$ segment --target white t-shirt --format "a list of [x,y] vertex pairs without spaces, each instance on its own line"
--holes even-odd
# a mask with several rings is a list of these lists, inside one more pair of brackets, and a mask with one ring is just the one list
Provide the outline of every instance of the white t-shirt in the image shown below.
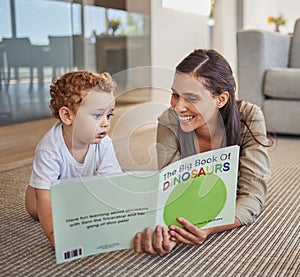
[[70,153],[65,143],[62,132],[62,125],[59,121],[53,125],[53,126],[41,140],[36,149],[32,172],[30,180],[30,186],[42,189],[50,189],[51,184],[58,179],[64,179],[88,176],[109,174],[122,172],[122,171],[116,157],[111,139],[107,136],[104,137],[99,144],[94,144],[90,145],[83,164],[78,163]]

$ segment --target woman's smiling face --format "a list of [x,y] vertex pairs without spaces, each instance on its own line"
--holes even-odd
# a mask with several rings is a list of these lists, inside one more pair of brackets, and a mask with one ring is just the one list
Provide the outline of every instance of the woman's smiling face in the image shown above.
[[211,123],[212,124],[217,124],[218,120],[218,109],[216,103],[216,98],[212,95],[210,91],[205,88],[201,82],[192,74],[176,73],[174,79],[172,86],[172,92],[171,105],[177,113],[180,123],[180,125],[183,131],[188,132],[198,129],[205,126],[209,127]]

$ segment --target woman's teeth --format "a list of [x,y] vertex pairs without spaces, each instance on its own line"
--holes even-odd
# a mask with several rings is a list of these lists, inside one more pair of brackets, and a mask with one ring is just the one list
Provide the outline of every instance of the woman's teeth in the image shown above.
[[182,121],[189,121],[194,117],[192,116],[179,116],[179,120]]

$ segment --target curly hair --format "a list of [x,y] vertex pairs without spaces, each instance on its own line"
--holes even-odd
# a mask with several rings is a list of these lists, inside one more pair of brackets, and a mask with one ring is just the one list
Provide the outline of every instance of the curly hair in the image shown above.
[[66,107],[75,112],[76,112],[83,100],[89,92],[93,89],[98,89],[102,91],[110,93],[115,93],[116,85],[110,74],[106,72],[102,73],[97,73],[84,70],[80,71],[74,71],[66,73],[60,77],[54,77],[50,86],[50,95],[51,97],[49,106],[52,112],[52,116],[59,119],[59,111],[61,107]]

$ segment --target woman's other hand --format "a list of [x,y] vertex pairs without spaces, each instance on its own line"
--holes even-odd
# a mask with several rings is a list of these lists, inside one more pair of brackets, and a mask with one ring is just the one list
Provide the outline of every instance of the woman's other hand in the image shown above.
[[163,256],[168,253],[175,247],[177,243],[175,239],[173,237],[172,241],[168,232],[166,228],[159,225],[157,225],[154,232],[155,235],[153,239],[153,234],[151,228],[149,227],[145,229],[144,233],[140,232],[137,233],[134,240],[134,251],[138,253],[147,253],[153,256]]
[[170,240],[192,245],[199,245],[203,244],[207,237],[213,234],[233,229],[238,227],[242,225],[241,224],[240,221],[236,218],[234,219],[234,223],[232,224],[213,227],[205,229],[201,229],[196,226],[185,219],[181,217],[180,216],[177,220],[177,221],[182,224],[184,228],[176,226],[177,225],[172,225],[171,224],[169,233],[171,237],[170,236]]
[[182,243],[193,245],[201,245],[206,239],[210,233],[209,229],[203,229],[203,230],[191,223],[187,220],[183,218],[178,218],[177,221],[182,224],[185,228],[180,227],[175,225],[171,225],[170,228],[169,234],[171,235],[171,240],[175,240]]

